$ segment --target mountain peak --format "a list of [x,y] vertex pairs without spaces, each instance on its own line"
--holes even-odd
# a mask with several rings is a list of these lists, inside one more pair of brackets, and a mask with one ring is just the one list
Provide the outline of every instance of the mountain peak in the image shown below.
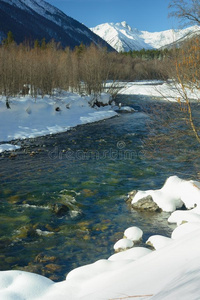
[[157,49],[161,48],[166,47],[175,43],[178,41],[182,41],[193,34],[200,34],[200,26],[193,26],[185,29],[179,30],[168,30],[157,32],[140,31],[135,28],[131,28],[125,21],[118,23],[105,23],[90,29],[97,34],[111,45],[115,49],[119,52],[127,52],[131,50],[152,49]]
[[127,21],[122,21],[121,23],[117,23],[115,24],[125,28],[130,31],[133,29],[125,22]]

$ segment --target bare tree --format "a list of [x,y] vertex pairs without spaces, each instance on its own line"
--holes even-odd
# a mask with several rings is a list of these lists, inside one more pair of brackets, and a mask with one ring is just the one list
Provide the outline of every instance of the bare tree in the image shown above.
[[186,23],[200,25],[200,0],[171,0],[170,4],[169,5],[169,9],[171,9],[169,16],[174,16],[180,19],[181,23],[182,21],[186,21]]
[[[200,136],[199,129],[197,125],[198,123],[195,119],[189,94],[191,92],[199,91],[200,87],[200,47],[200,40],[198,37],[194,37],[184,43],[181,48],[178,52],[176,50],[175,61],[175,69],[174,76],[175,82],[175,86],[177,82],[179,86],[179,92],[180,96],[177,100],[180,105],[181,111],[187,113],[187,120],[188,120],[192,130],[195,135],[198,142],[200,143]],[[200,0],[171,0],[169,7],[173,11],[168,15],[178,17],[179,20],[185,24],[195,24],[200,25]],[[181,97],[185,101],[181,103]]]
[[[176,75],[175,79],[179,84],[181,90],[179,94],[181,97],[179,98],[177,100],[180,105],[181,110],[186,114],[190,124],[192,130],[195,135],[198,142],[200,143],[200,136],[198,123],[195,119],[193,113],[191,100],[188,94],[190,92],[194,94],[200,90],[200,41],[199,37],[187,42],[176,57],[175,61],[176,67]],[[181,98],[185,101],[181,103]],[[198,94],[196,94],[198,100],[199,102]]]

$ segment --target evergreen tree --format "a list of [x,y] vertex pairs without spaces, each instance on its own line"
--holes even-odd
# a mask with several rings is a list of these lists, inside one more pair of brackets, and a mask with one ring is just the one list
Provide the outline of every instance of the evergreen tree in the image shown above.
[[40,45],[38,40],[37,38],[34,42],[34,48],[36,49],[40,48]]
[[7,34],[7,36],[2,42],[2,44],[7,45],[12,45],[10,44],[14,43],[14,37],[12,32],[10,30]]
[[45,38],[43,38],[41,44],[41,49],[44,50],[46,49],[46,42]]

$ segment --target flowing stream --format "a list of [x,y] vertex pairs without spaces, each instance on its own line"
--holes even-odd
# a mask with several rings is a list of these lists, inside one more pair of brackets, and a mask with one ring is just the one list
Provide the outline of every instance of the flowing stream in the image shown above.
[[[169,237],[174,226],[167,224],[168,213],[143,213],[132,210],[125,201],[127,193],[134,189],[153,189],[162,187],[168,176],[177,175],[181,177],[190,178],[194,175],[199,166],[199,158],[194,156],[198,149],[194,147],[184,138],[179,138],[178,133],[171,137],[171,145],[167,139],[164,144],[165,129],[159,121],[157,115],[161,115],[165,121],[175,113],[175,104],[161,103],[162,111],[157,107],[158,101],[149,98],[128,96],[119,97],[118,101],[137,109],[136,113],[120,113],[118,117],[92,124],[83,125],[64,133],[40,138],[21,141],[15,141],[23,147],[13,154],[1,154],[0,159],[0,270],[20,269],[30,271],[44,275],[56,281],[64,280],[67,273],[76,267],[93,262],[99,259],[107,258],[114,253],[113,246],[116,241],[123,237],[123,233],[126,228],[132,226],[139,226],[144,232],[143,241],[140,245],[144,246],[145,241],[153,234],[161,234]],[[154,141],[148,148],[147,137],[157,138],[162,131],[162,142]],[[182,131],[185,123],[178,124]],[[195,146],[195,141],[191,139]]]

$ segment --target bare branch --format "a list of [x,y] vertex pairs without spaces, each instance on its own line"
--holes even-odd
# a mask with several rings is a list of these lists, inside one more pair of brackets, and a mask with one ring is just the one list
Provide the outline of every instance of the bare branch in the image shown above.
[[171,0],[170,5],[169,3],[169,8],[171,11],[169,14],[169,16],[177,17],[181,22],[184,21],[185,21],[190,24],[195,24],[200,25],[200,0]]

